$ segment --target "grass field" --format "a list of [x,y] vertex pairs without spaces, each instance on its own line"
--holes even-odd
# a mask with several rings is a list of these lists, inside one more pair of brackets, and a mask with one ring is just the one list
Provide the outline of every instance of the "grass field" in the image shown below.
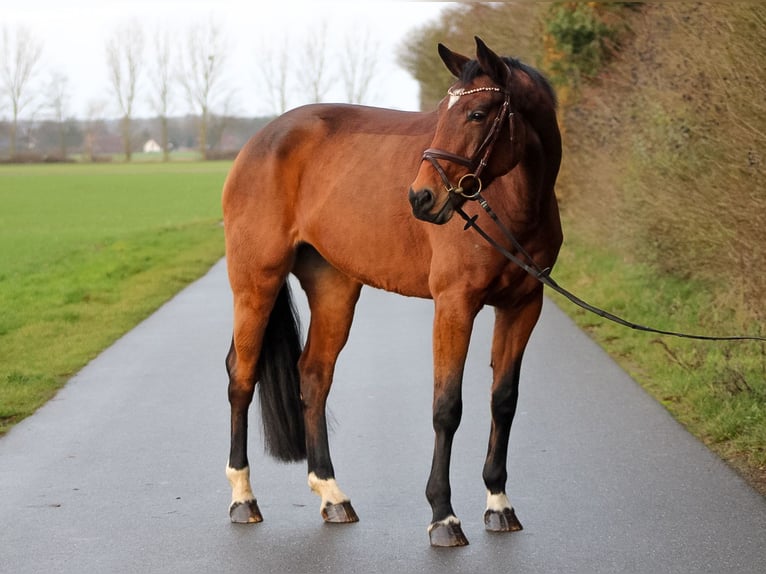
[[224,252],[220,204],[221,190],[230,162],[205,163],[0,166],[0,433],[30,414],[53,395],[66,380],[112,342],[212,265]]

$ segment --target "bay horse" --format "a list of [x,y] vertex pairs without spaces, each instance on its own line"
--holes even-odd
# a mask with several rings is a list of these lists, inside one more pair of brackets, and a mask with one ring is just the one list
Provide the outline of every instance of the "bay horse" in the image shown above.
[[[433,546],[461,546],[468,543],[451,504],[449,469],[452,443],[462,415],[461,384],[474,319],[485,304],[495,307],[495,322],[492,347],[491,425],[483,478],[487,493],[485,528],[491,531],[516,531],[522,527],[506,494],[508,438],[517,404],[521,358],[542,308],[543,286],[451,217],[457,211],[470,218],[481,211],[470,200],[483,185],[497,217],[512,231],[525,251],[543,268],[552,268],[563,240],[554,186],[562,156],[554,92],[541,73],[515,59],[500,57],[476,37],[476,60],[438,46],[440,58],[457,79],[434,113],[405,112],[354,105],[312,104],[289,111],[263,128],[240,151],[225,182],[222,198],[228,272],[234,304],[233,339],[226,361],[231,419],[231,443],[226,473],[233,491],[229,516],[234,523],[256,523],[263,520],[251,487],[247,451],[248,408],[258,386],[267,452],[284,462],[307,459],[309,488],[321,497],[320,512],[326,523],[357,522],[353,506],[338,485],[330,455],[325,408],[337,358],[348,338],[357,301],[363,285],[434,301],[433,344],[433,425],[436,440],[425,494],[434,514],[427,531]],[[305,291],[310,309],[310,326],[302,349],[287,279],[291,272]],[[489,232],[498,243],[513,251],[508,239],[497,231]]]

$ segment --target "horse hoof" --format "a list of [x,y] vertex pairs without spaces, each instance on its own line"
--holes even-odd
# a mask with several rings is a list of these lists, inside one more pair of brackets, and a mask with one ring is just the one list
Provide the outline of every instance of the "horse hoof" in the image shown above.
[[242,524],[262,522],[263,518],[258,507],[256,500],[250,500],[248,501],[232,503],[229,512],[230,518],[232,523],[238,523]]
[[523,526],[516,516],[514,509],[510,508],[506,508],[501,511],[491,510],[487,510],[484,515],[485,530],[493,532],[513,532],[523,530]]
[[360,521],[358,517],[349,501],[345,501],[337,504],[328,504],[322,508],[321,514],[325,522],[330,523],[351,523]]
[[468,545],[469,543],[463,532],[459,522],[440,522],[432,525],[429,531],[430,545],[436,547],[459,547]]

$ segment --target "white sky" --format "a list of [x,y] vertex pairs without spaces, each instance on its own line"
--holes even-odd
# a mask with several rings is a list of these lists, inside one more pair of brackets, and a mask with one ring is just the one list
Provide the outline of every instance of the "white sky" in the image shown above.
[[[327,28],[328,54],[338,53],[350,35],[360,38],[367,34],[379,46],[378,73],[373,81],[366,104],[412,110],[418,110],[418,85],[396,62],[396,53],[404,38],[418,27],[435,20],[448,3],[384,1],[311,2],[256,0],[0,0],[0,26],[13,31],[19,25],[25,26],[44,47],[38,70],[40,81],[47,81],[53,70],[60,70],[69,79],[70,115],[84,118],[89,107],[98,102],[104,106],[104,115],[117,116],[117,105],[109,87],[105,44],[118,27],[133,20],[139,20],[147,35],[143,90],[136,98],[136,117],[149,115],[147,71],[153,62],[148,54],[155,30],[162,25],[170,30],[180,44],[186,37],[190,24],[214,20],[228,34],[230,51],[227,63],[226,83],[236,89],[235,112],[244,116],[266,115],[274,112],[273,104],[259,81],[260,68],[257,62],[262,46],[276,45],[274,53],[287,41],[294,47],[297,57],[303,49],[306,33],[323,25]],[[336,71],[336,88],[327,93],[325,100],[340,101],[345,97]],[[189,110],[185,101],[179,93],[173,112],[180,115]],[[295,89],[288,107],[308,103]]]

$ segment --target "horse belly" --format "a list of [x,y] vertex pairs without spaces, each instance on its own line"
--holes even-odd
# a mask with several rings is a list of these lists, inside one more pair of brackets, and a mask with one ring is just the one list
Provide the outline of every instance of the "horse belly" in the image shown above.
[[347,225],[323,225],[307,235],[305,242],[313,246],[329,264],[346,275],[366,285],[404,295],[426,298],[430,298],[428,279],[429,257],[422,249],[408,248],[399,239],[393,236],[390,229],[379,223],[372,225],[365,225],[358,220]]
[[427,239],[418,227],[422,224],[411,215],[406,197],[406,184],[378,190],[378,195],[370,201],[370,195],[360,193],[358,187],[334,189],[319,201],[314,193],[311,209],[300,209],[301,213],[310,214],[300,219],[300,240],[313,246],[327,262],[340,271],[366,285],[410,296],[429,298],[428,274],[431,257]]

